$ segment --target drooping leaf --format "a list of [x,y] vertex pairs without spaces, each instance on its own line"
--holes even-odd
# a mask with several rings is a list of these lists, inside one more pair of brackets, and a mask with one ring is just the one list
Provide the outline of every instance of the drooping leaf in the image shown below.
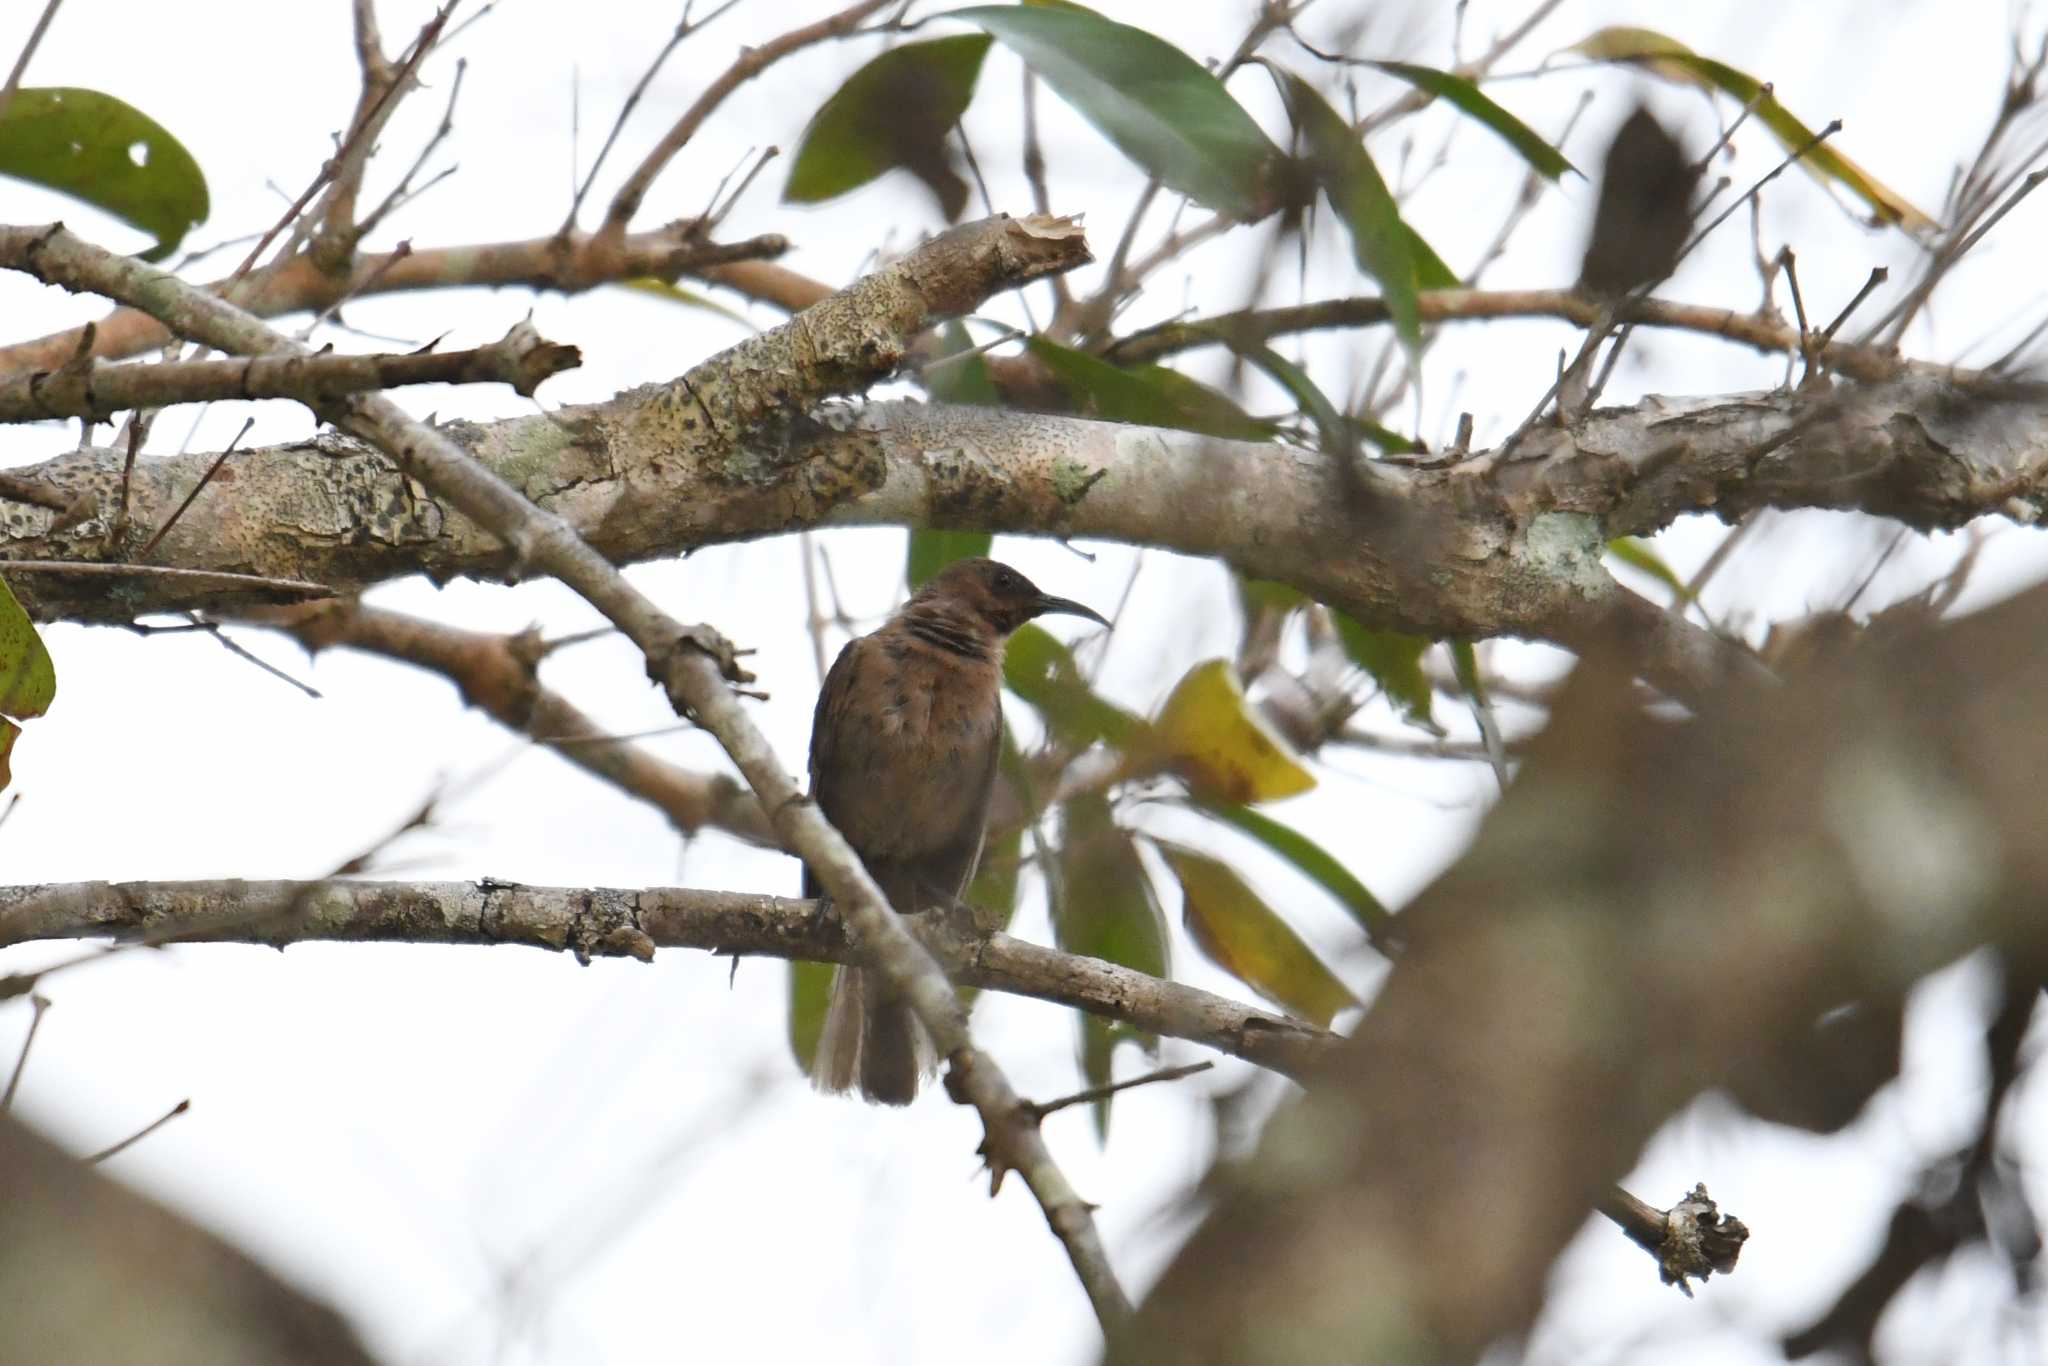
[[[1130,834],[1115,823],[1108,799],[1097,792],[1072,798],[1061,808],[1052,910],[1055,943],[1062,951],[1119,964],[1164,980],[1169,975],[1170,959],[1166,923]],[[1087,1012],[1077,1012],[1079,1063],[1090,1087],[1107,1085],[1112,1079],[1113,1054],[1118,1041],[1132,1039],[1150,1052],[1157,1052],[1157,1038]],[[1107,1138],[1110,1105],[1108,1097],[1094,1103],[1098,1136]]]
[[1237,803],[1273,800],[1310,790],[1317,782],[1291,749],[1250,704],[1231,663],[1219,658],[1197,664],[1185,674],[1163,705],[1152,729],[1158,751],[1198,796],[1208,800]]
[[1301,592],[1290,585],[1273,580],[1258,579],[1239,574],[1234,576],[1242,607],[1248,617],[1261,610],[1292,611],[1307,605],[1310,600]]
[[1817,177],[1834,180],[1870,205],[1876,220],[1919,234],[1938,230],[1939,225],[1912,204],[1870,176],[1832,145],[1815,143],[1815,132],[1792,115],[1757,77],[1697,53],[1680,42],[1654,30],[1628,26],[1613,26],[1601,29],[1569,49],[1594,60],[1635,65],[1674,82],[1721,90],[1746,107],[1754,103],[1755,116],[1790,153],[1808,149],[1799,163]]
[[1451,289],[1463,287],[1463,281],[1416,231],[1404,221],[1402,227],[1415,263],[1417,288],[1422,290]]
[[140,255],[147,261],[159,261],[176,248],[188,230],[208,216],[210,194],[197,162],[176,138],[147,115],[113,96],[89,88],[20,88],[0,118],[0,173],[64,193],[103,210],[156,238],[156,245]]
[[1685,603],[1693,600],[1689,585],[1644,541],[1638,537],[1624,536],[1608,541],[1605,551],[1617,560],[1655,579],[1674,590]]
[[1165,40],[1076,6],[989,6],[952,11],[949,16],[979,25],[1018,54],[1031,69],[1149,176],[1215,211],[1243,221],[1255,221],[1273,208],[1273,183],[1284,157],[1212,73]]
[[1337,1012],[1359,1004],[1358,999],[1300,937],[1234,870],[1217,860],[1188,848],[1162,842],[1158,847],[1182,888],[1184,925],[1201,951],[1239,980],[1282,1007],[1327,1028]]
[[1432,642],[1426,638],[1393,631],[1371,630],[1341,611],[1332,611],[1340,640],[1348,657],[1370,675],[1390,700],[1399,705],[1409,722],[1439,734],[1443,733],[1433,719],[1433,691],[1423,673],[1419,660]]
[[972,98],[990,38],[976,34],[909,43],[886,51],[860,68],[820,107],[802,136],[784,192],[784,202],[813,203],[835,198],[899,166],[911,172],[932,191],[948,221],[957,221],[966,203],[969,187],[955,168],[947,140]]
[[20,721],[43,715],[54,699],[56,687],[55,668],[38,631],[4,580],[0,578],[0,714]]
[[735,322],[756,332],[760,330],[742,313],[708,296],[653,277],[635,277],[618,282],[622,287],[663,299],[672,303],[713,313]]
[[1271,427],[1253,419],[1226,396],[1164,366],[1144,365],[1125,370],[1089,354],[1040,337],[1032,337],[1026,346],[1058,380],[1077,411],[1103,420],[1195,431],[1230,439],[1263,440],[1271,436]]
[[1065,745],[1082,747],[1099,739],[1124,750],[1147,742],[1148,723],[1094,693],[1065,645],[1047,631],[1029,623],[1012,634],[1004,658],[1005,685],[1042,714],[1051,733]]
[[1394,916],[1338,859],[1305,834],[1253,808],[1239,804],[1197,802],[1197,808],[1259,840],[1332,894],[1348,911],[1376,945],[1389,945],[1395,933]]
[[792,1052],[801,1070],[808,1074],[819,1044],[828,1007],[832,980],[836,969],[834,964],[792,960],[789,964],[788,1036]]
[[1413,355],[1419,347],[1417,236],[1403,222],[1391,193],[1359,136],[1311,85],[1291,72],[1267,63],[1296,127],[1310,171],[1351,236],[1354,258],[1360,269],[1378,282],[1397,336]]
[[[973,353],[973,342],[964,325],[955,319],[940,329],[940,355],[925,366],[924,379],[927,391],[935,401],[981,406],[996,406],[1001,400],[982,355]],[[993,534],[983,531],[915,529],[909,533],[907,577],[913,591],[955,559],[986,555],[992,546]]]
[[977,352],[971,336],[960,321],[952,320],[939,329],[939,354],[923,366],[921,377],[927,391],[935,401],[985,407],[1000,406],[1001,397],[983,354]]
[[1373,61],[1369,65],[1446,101],[1482,124],[1508,143],[1539,175],[1556,182],[1565,173],[1577,173],[1576,168],[1550,143],[1486,95],[1475,83],[1465,77],[1430,67],[1394,61]]
[[1505,744],[1494,709],[1487,694],[1472,643],[1468,640],[1453,640],[1451,650],[1455,675],[1466,694],[1490,762],[1501,790],[1505,792],[1510,778]]
[[[977,929],[985,935],[1009,929],[1017,907],[1025,829],[1020,823],[995,834],[984,847],[977,870],[962,899],[970,909]],[[956,985],[956,993],[964,1010],[971,1011],[980,993],[976,986]],[[1003,738],[1006,773],[1021,759],[1007,735]]]
[[1300,367],[1265,345],[1247,345],[1233,349],[1284,387],[1317,430],[1319,447],[1327,454],[1348,459],[1356,451],[1355,430],[1331,401]]

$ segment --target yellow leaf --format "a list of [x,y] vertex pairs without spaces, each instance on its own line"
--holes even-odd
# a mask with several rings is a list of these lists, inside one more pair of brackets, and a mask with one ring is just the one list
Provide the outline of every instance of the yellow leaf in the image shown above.
[[1789,112],[1757,77],[1696,53],[1678,41],[1652,30],[1628,26],[1613,26],[1599,30],[1569,49],[1594,60],[1637,65],[1669,81],[1722,91],[1746,106],[1754,104],[1756,116],[1790,152],[1805,151],[1799,162],[1815,177],[1833,179],[1869,204],[1877,219],[1917,234],[1939,231],[1938,223],[1870,175],[1833,146],[1816,142],[1814,132]]
[[1160,851],[1183,888],[1183,922],[1202,952],[1262,995],[1326,1028],[1337,1012],[1359,1004],[1357,998],[1285,921],[1227,865],[1183,847],[1160,843]]
[[1200,798],[1225,802],[1254,803],[1299,794],[1315,786],[1316,780],[1277,733],[1249,705],[1236,672],[1227,660],[1215,659],[1196,665],[1183,677],[1165,703],[1155,724],[1155,738],[1171,767],[1181,774]]

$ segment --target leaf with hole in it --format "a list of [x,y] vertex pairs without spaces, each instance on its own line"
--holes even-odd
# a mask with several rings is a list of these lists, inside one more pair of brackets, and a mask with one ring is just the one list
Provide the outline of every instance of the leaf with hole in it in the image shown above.
[[932,191],[948,221],[956,221],[965,207],[969,188],[957,170],[946,140],[970,103],[991,38],[984,35],[965,35],[905,44],[885,52],[860,68],[820,107],[803,134],[784,190],[784,202],[817,203],[844,194],[897,167],[910,171]]
[[1681,602],[1692,602],[1693,596],[1689,587],[1645,541],[1638,537],[1624,536],[1608,541],[1605,551],[1617,560],[1657,580],[1677,593]]
[[1554,182],[1566,173],[1579,174],[1576,168],[1550,143],[1482,92],[1472,80],[1436,68],[1395,61],[1372,61],[1367,64],[1447,102],[1500,136],[1538,174]]
[[819,1043],[829,1003],[831,983],[836,969],[835,964],[793,960],[789,964],[788,1037],[792,1052],[801,1070],[808,1074]]
[[1249,223],[1274,208],[1274,180],[1285,158],[1212,73],[1162,38],[1075,6],[977,6],[947,14],[980,26],[1018,54],[1029,68],[1151,178],[1217,212]]
[[1304,149],[1309,170],[1350,234],[1357,266],[1378,283],[1396,334],[1412,356],[1420,346],[1420,324],[1416,296],[1420,276],[1415,245],[1420,240],[1403,221],[1390,191],[1359,136],[1309,83],[1271,63],[1265,64],[1279,88]]
[[157,238],[155,246],[140,255],[144,261],[159,261],[175,249],[188,230],[208,216],[209,196],[205,178],[194,158],[170,133],[145,114],[113,96],[86,88],[20,88],[0,117],[0,174],[39,184],[101,209]]
[[1097,695],[1084,678],[1066,646],[1044,629],[1029,623],[1011,634],[1004,656],[1005,686],[1042,714],[1049,730],[1062,744],[1079,747],[1101,740],[1124,750],[1147,743],[1148,723]]
[[1422,671],[1420,659],[1432,642],[1427,638],[1403,633],[1369,629],[1343,612],[1333,610],[1333,617],[1345,654],[1375,680],[1387,697],[1401,709],[1409,722],[1439,735],[1444,734],[1433,718],[1433,691]]
[[1342,863],[1307,835],[1253,808],[1238,804],[1196,802],[1195,807],[1260,841],[1330,893],[1364,929],[1369,939],[1384,950],[1391,942],[1395,932],[1393,915]]
[[1214,659],[1197,664],[1185,674],[1164,703],[1152,729],[1158,751],[1199,797],[1216,801],[1242,803],[1274,800],[1308,791],[1317,782],[1288,745],[1251,706],[1234,669],[1227,659]]
[[[1168,928],[1130,834],[1115,823],[1108,799],[1099,793],[1086,793],[1069,800],[1061,809],[1052,888],[1052,914],[1055,943],[1062,951],[1115,963],[1163,980],[1170,972]],[[1115,1045],[1127,1038],[1156,1055],[1157,1038],[1087,1012],[1077,1012],[1079,1062],[1090,1088],[1111,1082]],[[1093,1105],[1098,1136],[1106,1140],[1111,1105],[1107,1096]]]
[[1337,1012],[1359,1004],[1358,999],[1285,921],[1233,870],[1219,861],[1185,847],[1161,842],[1159,848],[1183,891],[1183,920],[1192,938],[1205,955],[1266,998],[1326,1029]]
[[1165,366],[1145,365],[1125,369],[1043,337],[1031,337],[1026,348],[1045,365],[1063,389],[1076,412],[1108,421],[1194,431],[1214,436],[1255,441],[1271,438],[1271,426],[1255,421],[1227,397]]
[[1757,78],[1719,61],[1702,56],[1676,40],[1652,30],[1628,26],[1613,26],[1601,29],[1567,50],[1601,61],[1638,66],[1670,81],[1724,92],[1746,107],[1754,104],[1755,116],[1790,153],[1804,152],[1799,163],[1818,178],[1835,180],[1868,204],[1879,222],[1899,226],[1912,233],[1929,233],[1940,230],[1936,222],[1829,145],[1817,142],[1815,132],[1793,116]]

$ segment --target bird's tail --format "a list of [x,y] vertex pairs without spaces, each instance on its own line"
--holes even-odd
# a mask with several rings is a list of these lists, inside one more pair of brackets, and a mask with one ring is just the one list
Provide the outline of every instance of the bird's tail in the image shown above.
[[935,1068],[935,1052],[924,1029],[903,999],[890,994],[871,970],[841,965],[834,977],[827,1012],[810,1073],[813,1085],[822,1091],[837,1093],[857,1090],[868,1102],[905,1106],[914,1098],[922,1076]]

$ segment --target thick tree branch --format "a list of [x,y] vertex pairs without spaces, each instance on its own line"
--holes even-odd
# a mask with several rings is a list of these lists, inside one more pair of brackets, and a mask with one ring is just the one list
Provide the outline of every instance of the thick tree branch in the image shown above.
[[471,350],[358,355],[329,353],[306,356],[252,357],[226,360],[165,362],[151,365],[100,366],[87,355],[54,371],[0,376],[0,423],[71,417],[105,421],[122,410],[184,403],[252,399],[290,399],[317,407],[342,394],[432,383],[503,383],[529,397],[544,379],[582,363],[577,348],[546,341],[528,323],[520,322],[496,343]]
[[[374,942],[525,946],[580,955],[648,957],[658,948],[693,949],[733,955],[845,962],[853,955],[845,928],[826,903],[740,893],[661,888],[631,890],[524,886],[494,882],[388,883],[342,881],[319,883],[226,881],[0,886],[0,947],[34,940],[148,936],[152,942],[236,942],[279,946],[317,942]],[[1298,1075],[1336,1044],[1338,1037],[1299,1021],[1093,958],[1077,956],[1000,934],[975,944],[932,933],[925,938],[955,982],[1069,1006],[1129,1024],[1140,1031],[1190,1040],[1286,1074]]]

